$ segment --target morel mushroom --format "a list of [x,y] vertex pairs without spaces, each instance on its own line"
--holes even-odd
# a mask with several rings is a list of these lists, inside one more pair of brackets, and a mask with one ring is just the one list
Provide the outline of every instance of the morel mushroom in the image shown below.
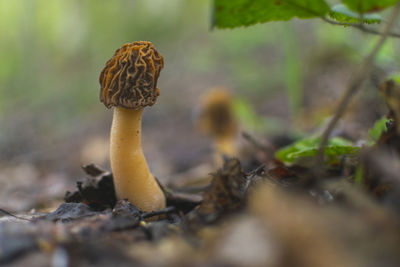
[[154,177],[150,171],[142,150],[141,137],[141,124],[143,108],[155,104],[160,92],[156,85],[160,72],[164,65],[164,60],[161,54],[156,50],[151,42],[139,41],[123,45],[106,64],[99,79],[101,85],[100,100],[108,108],[114,107],[113,119],[110,137],[110,158],[116,193],[118,199],[126,199],[144,211],[158,210],[165,207],[165,196]]
[[200,109],[200,115],[198,119],[198,126],[201,131],[214,139],[214,146],[215,148],[217,165],[222,165],[222,156],[237,157],[238,154],[237,140],[239,129],[233,109],[233,101],[232,96],[226,88],[218,87],[207,91],[203,97]]

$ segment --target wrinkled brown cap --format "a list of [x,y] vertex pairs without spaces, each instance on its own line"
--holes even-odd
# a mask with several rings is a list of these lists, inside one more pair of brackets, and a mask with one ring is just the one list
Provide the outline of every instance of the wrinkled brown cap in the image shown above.
[[100,100],[107,107],[117,106],[132,109],[140,109],[155,104],[156,100],[160,93],[157,87],[157,82],[160,72],[164,65],[164,60],[162,55],[156,50],[151,42],[145,41],[139,41],[126,44],[116,51],[114,55],[106,64],[100,75],[99,81],[101,85],[100,94]]

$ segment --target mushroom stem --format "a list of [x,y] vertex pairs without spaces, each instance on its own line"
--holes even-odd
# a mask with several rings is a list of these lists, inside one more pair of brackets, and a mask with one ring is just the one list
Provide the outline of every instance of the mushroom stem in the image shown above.
[[150,171],[142,150],[141,139],[141,122],[143,109],[136,110],[119,107],[115,107],[114,110],[110,138],[110,155],[111,167],[113,174],[116,193],[118,199],[127,199],[132,203],[144,211],[148,212],[165,208],[165,196]]
[[236,157],[238,153],[237,154],[236,143],[236,137],[233,135],[224,135],[222,136],[217,136],[216,138],[215,145],[216,151],[217,151],[223,155],[225,155],[229,157]]

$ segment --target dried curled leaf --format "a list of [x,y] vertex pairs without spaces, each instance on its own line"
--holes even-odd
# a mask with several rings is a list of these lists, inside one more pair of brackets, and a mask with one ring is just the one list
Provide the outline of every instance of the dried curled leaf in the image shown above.
[[243,171],[240,162],[236,159],[232,159],[225,163],[222,169],[221,169],[215,174],[210,186],[205,191],[203,195],[203,201],[197,209],[193,211],[189,219],[191,221],[199,221],[203,223],[210,223],[216,221],[223,215],[231,213],[238,210],[244,206],[245,202],[247,189],[249,185],[250,180],[247,175]]
[[100,168],[93,164],[91,164],[82,167],[85,172],[88,176],[83,182],[81,181],[77,182],[77,191],[73,192],[72,193],[68,191],[65,196],[65,202],[70,203],[77,203],[81,202],[87,204],[92,208],[98,210],[103,210],[107,208],[111,208],[115,206],[116,198],[112,174]]

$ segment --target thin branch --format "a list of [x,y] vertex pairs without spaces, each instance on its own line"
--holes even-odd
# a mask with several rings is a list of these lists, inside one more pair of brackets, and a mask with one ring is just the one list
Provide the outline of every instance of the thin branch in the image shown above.
[[142,213],[142,218],[144,219],[149,218],[155,216],[157,216],[167,214],[175,211],[176,210],[175,207],[171,206],[172,207],[167,207],[163,209],[155,211],[150,212],[146,212]]
[[266,165],[264,164],[262,164],[259,166],[258,167],[247,174],[247,179],[251,180],[256,176],[261,176],[265,174],[265,169]]
[[[351,27],[356,28],[366,33],[377,35],[383,35],[383,33],[374,29],[365,27],[363,24],[352,23],[340,22],[332,20],[331,20],[325,17],[321,17],[322,20],[330,24],[334,25],[347,26]],[[389,32],[387,35],[391,37],[398,38],[400,38],[400,33],[397,33]]]
[[269,144],[262,144],[247,132],[243,131],[242,134],[243,138],[253,145],[256,148],[261,151],[268,156],[269,156],[273,153],[275,149],[272,144],[268,143]]
[[356,93],[370,73],[371,68],[375,57],[386,40],[390,33],[390,31],[400,11],[400,2],[394,8],[391,14],[380,38],[368,56],[366,57],[358,71],[355,74],[349,84],[349,85],[341,98],[335,113],[333,117],[330,121],[327,127],[323,133],[321,143],[317,154],[315,166],[316,170],[320,170],[323,165],[325,147],[327,143],[332,131],[336,124],[343,114],[353,95]]
[[0,207],[0,212],[6,214],[4,215],[10,216],[21,220],[32,221],[29,219],[18,216],[15,215],[10,212],[8,212],[8,211],[1,208]]

